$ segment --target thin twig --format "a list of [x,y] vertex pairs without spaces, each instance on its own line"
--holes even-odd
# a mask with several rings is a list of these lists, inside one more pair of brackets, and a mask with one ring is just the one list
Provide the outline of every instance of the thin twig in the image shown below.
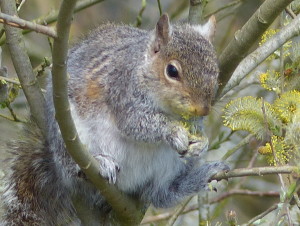
[[252,168],[254,165],[258,155],[258,151],[255,151],[255,152],[250,161],[249,162],[249,163],[246,168]]
[[180,206],[173,212],[166,225],[166,226],[170,226],[174,225],[174,224],[177,219],[182,213],[187,204],[190,202],[193,197],[188,198],[187,200],[180,204]]
[[245,224],[241,225],[243,226],[246,226],[251,225],[256,221],[264,217],[265,216],[278,208],[278,206],[279,205],[275,204],[268,209],[262,213],[253,218]]
[[0,31],[0,40],[5,33],[5,31],[3,27]]
[[1,117],[7,120],[15,122],[15,120],[14,119],[4,115],[0,114],[0,118]]
[[257,77],[260,73],[261,75],[261,71],[255,71],[247,80],[243,81],[240,85],[233,88],[225,94],[218,100],[216,101],[223,101],[227,99],[234,99],[232,98],[238,95],[240,91],[242,91],[246,88],[248,88],[253,85],[260,85],[259,81],[257,81]]
[[6,103],[6,106],[9,111],[15,122],[20,122],[20,121],[12,108],[10,104],[11,103]]
[[[268,137],[272,152],[274,160],[276,164],[277,167],[280,163],[273,143],[272,138],[273,135],[269,128],[268,124],[265,109],[264,100],[262,97],[262,109],[266,131]],[[284,175],[278,174],[278,176],[281,186],[282,191],[286,192],[287,188],[283,178],[283,176]],[[290,213],[288,206],[286,204],[281,207],[279,212],[281,213],[283,210],[284,209],[286,210],[288,221],[291,222],[291,218]],[[277,216],[274,221],[274,222],[278,222],[280,220],[281,216]],[[279,213],[278,215],[280,215]],[[285,201],[286,203],[286,200]]]
[[142,22],[142,15],[145,9],[147,4],[146,0],[142,0],[142,5],[137,17],[136,18],[136,25],[135,25],[136,27],[140,27]]
[[222,158],[223,162],[225,160],[237,151],[243,146],[249,143],[249,141],[252,137],[254,135],[250,134],[247,136],[239,143],[234,147],[226,152],[226,153]]
[[152,216],[145,217],[141,223],[141,225],[143,225],[153,223],[160,221],[166,220],[170,218],[172,216],[173,212],[167,212],[165,213],[164,213]]
[[40,33],[44,34],[53,38],[56,38],[57,36],[55,30],[49,27],[41,25],[28,21],[22,19],[16,16],[11,16],[0,12],[0,23],[4,23],[9,25],[15,27],[23,29],[27,29]]
[[10,83],[17,85],[21,85],[20,82],[14,79],[13,79],[6,77],[0,76],[0,80],[3,80]]
[[[257,158],[258,154],[259,154],[258,151],[255,150],[254,152],[255,152],[249,162],[246,168],[248,168],[248,169],[253,167]],[[237,184],[236,183],[233,189],[239,189],[245,182],[248,178],[246,177],[244,177],[240,180],[239,180]]]
[[288,6],[285,10],[288,15],[290,15],[291,18],[295,19],[297,16]]
[[237,1],[233,1],[228,4],[221,7],[217,9],[212,12],[205,15],[204,18],[206,19],[213,15],[214,15],[222,11],[231,7],[236,6],[241,3],[242,0],[235,0]]
[[[234,195],[257,196],[262,197],[277,197],[279,196],[279,192],[272,191],[268,192],[261,192],[246,190],[235,189],[222,195],[222,196],[216,198],[209,201],[209,204],[214,204]],[[160,214],[153,216],[149,216],[144,218],[141,224],[142,225],[156,222],[166,220],[173,216],[174,212],[167,212],[165,213]],[[198,205],[195,204],[188,207],[181,211],[181,215],[185,214],[198,210]]]
[[[49,15],[45,17],[45,16],[42,17],[34,20],[31,22],[38,24],[47,25],[53,23],[57,21],[58,14],[58,10],[53,10]],[[79,12],[91,6],[104,1],[105,0],[85,0],[77,2],[74,12],[75,13]],[[6,38],[5,37],[0,40],[0,46],[4,44],[6,40]],[[26,34],[32,31],[33,30],[24,30],[23,29],[22,34]]]
[[223,143],[230,140],[230,138],[234,133],[234,131],[232,131],[222,139],[217,141],[210,145],[208,151],[216,149],[218,149],[222,143]]
[[210,204],[217,203],[231,196],[238,195],[254,196],[265,197],[279,197],[280,193],[275,191],[264,192],[256,191],[247,190],[241,189],[233,189],[228,192],[224,193],[218,197],[215,198],[210,201]]
[[26,1],[27,0],[22,0],[17,9],[17,12],[19,12]]
[[162,9],[160,0],[157,0],[157,2],[159,10],[160,16],[162,15]]
[[7,68],[2,68],[2,48],[0,47],[0,103],[6,101],[8,97],[8,89],[7,82],[5,80],[1,79],[2,78],[6,78],[7,76]]
[[[32,66],[30,60],[26,51],[24,41],[19,29],[10,26],[5,24],[4,26],[7,38],[9,39],[8,45],[12,60],[23,90],[29,105],[33,119],[41,130],[44,135],[48,134],[47,133],[45,115],[45,100],[35,76],[33,72]],[[7,0],[3,1],[0,1],[1,11],[6,14],[11,15],[17,15],[16,9],[15,0]]]
[[37,77],[42,76],[45,71],[45,70],[48,66],[49,68],[51,64],[49,59],[45,57],[44,56],[43,62],[38,65],[38,66],[33,69],[34,72],[36,76]]
[[295,196],[292,194],[295,194],[299,188],[299,180],[296,181],[290,184],[288,188],[284,190],[284,192],[283,196],[284,200],[278,206],[278,212],[275,218],[272,223],[272,225],[277,225],[280,221],[282,217],[286,215],[288,219],[288,224],[289,226],[292,225],[292,221],[289,209],[290,203],[292,199]]
[[297,193],[294,193],[294,199],[298,208],[300,209],[300,202],[299,197]]

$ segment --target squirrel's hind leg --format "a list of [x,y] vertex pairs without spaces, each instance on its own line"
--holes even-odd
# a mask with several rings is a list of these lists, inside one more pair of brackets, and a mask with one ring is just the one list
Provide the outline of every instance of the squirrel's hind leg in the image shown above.
[[160,208],[168,208],[173,206],[184,199],[185,197],[190,195],[195,194],[202,190],[208,190],[208,184],[214,175],[221,171],[226,171],[230,169],[225,163],[221,162],[216,162],[206,163],[199,167],[194,166],[195,162],[196,161],[192,160],[186,164],[186,168],[179,173],[174,179],[171,183],[162,184],[158,187],[154,185],[150,186],[149,187],[144,195],[149,196],[148,198],[155,207]]
[[99,163],[100,173],[105,179],[107,179],[110,184],[114,184],[116,183],[117,175],[120,170],[120,168],[118,164],[114,159],[114,158],[108,155],[102,154],[100,154],[96,156],[95,157]]

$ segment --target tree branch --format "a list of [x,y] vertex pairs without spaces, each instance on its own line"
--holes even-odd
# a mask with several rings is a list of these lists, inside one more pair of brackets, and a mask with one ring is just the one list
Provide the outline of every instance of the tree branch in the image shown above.
[[[278,166],[276,167],[267,167],[245,168],[235,169],[228,172],[221,172],[213,176],[212,180],[219,180],[226,179],[234,177],[253,176],[260,176],[274,174],[290,174],[295,173],[300,174],[300,168],[293,166]],[[236,189],[226,193],[221,196],[214,199],[209,202],[210,204],[218,202],[230,196],[235,195],[240,195],[263,196],[279,196],[279,192],[259,192],[247,190]],[[151,216],[144,219],[141,224],[145,224],[158,221],[169,219],[174,213],[178,215],[178,209],[181,210],[181,214],[185,214],[194,210],[198,210],[198,206],[195,205],[188,208],[183,211],[179,208],[171,213],[165,213],[155,216]]]
[[288,6],[288,4],[292,2],[292,0],[266,0],[239,31],[236,32],[234,38],[223,51],[219,57],[220,67],[220,86],[218,91],[218,95],[220,94],[223,88],[227,83],[231,76],[231,74],[239,63],[245,56],[250,48],[270,25],[280,13],[282,10]]
[[[221,201],[231,196],[236,195],[256,196],[265,197],[279,197],[279,192],[272,191],[268,192],[262,192],[246,190],[235,189],[225,193],[218,197],[209,201],[209,204],[213,204]],[[142,222],[141,225],[152,223],[169,219],[170,218],[177,212],[177,208],[174,212],[168,212],[152,216],[145,217]],[[180,212],[181,215],[186,214],[190,212],[198,210],[198,205],[191,205]]]
[[236,169],[226,172],[224,171],[216,174],[216,175],[212,177],[212,180],[217,180],[228,179],[234,177],[253,176],[262,176],[272,174],[288,174],[295,173],[299,174],[299,168],[295,166],[278,166],[274,167],[264,167],[246,168],[242,168]]
[[142,15],[144,11],[146,8],[146,4],[147,4],[146,0],[142,0],[142,5],[140,10],[136,18],[136,22],[135,26],[138,27],[140,27],[142,23]]
[[157,2],[159,10],[160,16],[162,15],[162,9],[160,0],[157,0]]
[[238,5],[239,4],[241,4],[241,0],[236,0],[234,1],[233,1],[223,6],[222,6],[219,8],[205,15],[204,18],[207,19],[211,16],[216,14],[224,10]]
[[264,217],[265,216],[278,208],[278,206],[279,205],[275,204],[262,213],[253,218],[245,224],[242,224],[242,226],[247,226],[251,225],[256,221]]
[[[53,23],[57,21],[58,14],[58,10],[53,10],[48,16],[39,18],[35,20],[32,21],[33,23],[47,25]],[[105,1],[103,0],[84,0],[77,2],[77,3],[74,10],[74,13],[76,13],[89,7],[93,5]],[[0,40],[0,46],[4,44],[6,40],[5,37]],[[23,29],[22,34],[26,34],[32,31],[33,30],[24,30]]]
[[10,78],[2,76],[0,76],[0,80],[3,80],[10,83],[17,85],[21,85],[20,82],[17,81],[17,80]]
[[56,32],[56,31],[49,27],[41,25],[28,21],[22,19],[16,16],[11,16],[0,12],[0,23],[4,23],[11,26],[24,29],[29,29],[38,33],[41,33],[49,36],[55,38],[57,37]]
[[250,140],[253,136],[254,135],[250,134],[248,135],[239,142],[241,143],[239,143],[234,147],[233,148],[228,150],[222,158],[222,160],[226,160],[228,158],[232,155],[242,147],[247,144],[248,144]]
[[254,51],[243,60],[236,69],[232,75],[230,80],[221,93],[217,98],[218,99],[225,95],[227,92],[239,84],[242,79],[270,55],[282,45],[293,37],[300,34],[300,15],[299,15],[285,27],[282,28],[278,33],[273,36],[266,42],[261,46]]
[[0,104],[5,101],[7,100],[8,96],[8,87],[5,79],[7,78],[7,68],[5,67],[2,68],[1,65],[1,54],[2,50],[0,47]]
[[54,41],[53,46],[53,52],[52,56],[53,62],[52,74],[53,78],[53,96],[56,113],[56,118],[60,128],[66,146],[69,153],[75,161],[80,167],[90,180],[105,198],[105,199],[111,206],[118,219],[122,225],[135,225],[139,224],[143,214],[142,214],[137,210],[135,201],[126,196],[121,194],[113,185],[109,185],[106,180],[100,177],[98,163],[85,148],[81,142],[72,119],[70,109],[70,105],[68,99],[68,95],[67,84],[68,80],[67,73],[67,66],[68,40],[73,12],[76,0],[64,0],[60,8],[56,27],[57,27],[57,37]]
[[179,216],[183,213],[184,209],[189,202],[190,202],[193,197],[189,197],[188,199],[183,202],[179,204],[179,208],[178,206],[174,212],[173,212],[169,218],[168,222],[167,222],[166,226],[170,226],[174,225],[175,222]]
[[[39,85],[33,72],[32,66],[29,58],[24,47],[25,45],[21,34],[19,29],[10,26],[6,24],[4,26],[7,38],[8,38],[8,45],[12,60],[20,82],[25,95],[29,105],[33,119],[44,134],[45,135],[47,131],[46,129],[45,116],[45,101],[42,93],[40,89]],[[16,8],[14,0],[7,0],[3,1],[0,1],[1,11],[9,15],[17,15]]]
[[233,189],[228,192],[224,193],[218,197],[217,197],[213,199],[209,202],[210,204],[217,203],[231,196],[236,195],[256,196],[265,197],[279,197],[280,193],[275,191],[271,191],[265,192],[255,191],[240,189]]
[[189,14],[188,19],[189,23],[192,24],[199,24],[202,20],[203,14],[203,10],[206,4],[206,1],[200,0],[190,0]]

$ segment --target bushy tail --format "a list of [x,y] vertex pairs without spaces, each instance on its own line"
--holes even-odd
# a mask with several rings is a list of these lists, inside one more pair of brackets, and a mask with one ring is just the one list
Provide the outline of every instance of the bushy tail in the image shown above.
[[41,132],[34,123],[28,123],[25,128],[19,140],[11,142],[7,145],[7,151],[12,154],[11,163],[11,171],[6,182],[6,189],[3,196],[4,207],[6,212],[4,218],[7,225],[28,225],[32,226],[37,225],[77,225],[74,219],[77,219],[72,205],[70,192],[68,192],[60,172],[58,172],[51,152],[48,145]]

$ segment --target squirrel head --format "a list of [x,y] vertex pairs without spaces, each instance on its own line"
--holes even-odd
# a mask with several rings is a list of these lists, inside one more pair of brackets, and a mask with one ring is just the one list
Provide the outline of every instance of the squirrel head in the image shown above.
[[150,57],[151,65],[151,74],[155,82],[152,82],[155,98],[158,101],[157,106],[167,113],[178,115],[187,118],[194,116],[203,116],[209,113],[211,102],[216,90],[218,73],[218,68],[216,55],[213,47],[211,43],[215,30],[215,20],[212,16],[205,25],[192,25],[188,24],[180,25],[170,25],[168,16],[164,13],[159,20],[153,33],[150,45],[148,57]]

